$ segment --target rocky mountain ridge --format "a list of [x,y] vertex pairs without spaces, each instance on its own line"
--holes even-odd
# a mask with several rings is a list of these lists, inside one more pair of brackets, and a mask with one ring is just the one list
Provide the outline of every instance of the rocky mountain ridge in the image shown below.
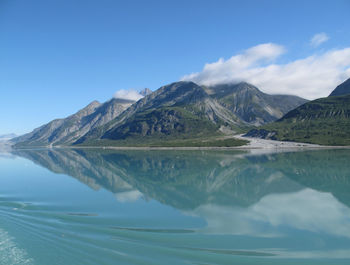
[[[208,88],[200,86],[192,82],[187,82],[181,81],[164,86],[140,100],[132,106],[116,119],[102,128],[101,127],[91,131],[84,137],[79,140],[78,144],[94,144],[109,140],[123,140],[144,137],[144,140],[154,138],[167,140],[175,138],[195,138],[222,135],[226,133],[233,134],[241,132],[243,128],[250,126],[252,122],[239,112],[242,106],[237,106],[233,111],[233,104],[242,105],[246,104],[246,109],[252,108],[252,103],[255,98],[262,97],[263,99],[276,97],[286,99],[284,102],[288,101],[294,101],[294,105],[290,105],[284,104],[282,110],[276,111],[275,116],[269,115],[269,119],[264,119],[258,110],[262,100],[255,103],[255,117],[259,117],[262,122],[266,122],[272,119],[276,119],[288,110],[307,101],[293,96],[273,96],[265,94],[260,91],[255,87],[246,83],[241,83],[237,85],[229,85],[224,96],[217,92],[218,88]],[[277,110],[281,100],[276,100],[277,104],[271,101],[271,106],[266,102],[259,109]],[[250,100],[246,99],[243,104],[241,101],[243,97],[238,96],[247,86],[250,90],[245,93]],[[227,95],[236,98],[236,103],[233,99],[231,105],[220,102],[223,98],[228,102]]]
[[76,113],[66,118],[54,120],[34,130],[30,133],[15,138],[11,140],[15,144],[20,147],[25,146],[47,146],[67,144],[71,144],[83,136],[92,129],[104,125],[115,118],[131,105],[135,102],[131,100],[117,99],[114,98],[103,104],[94,101]]
[[259,126],[266,123],[274,121],[282,117],[286,113],[294,108],[307,102],[307,100],[296,96],[286,95],[271,95],[264,93],[254,86],[246,82],[242,82],[237,84],[231,84],[219,85],[207,88],[208,93],[236,115],[242,120],[250,125]]
[[75,114],[63,119],[58,119],[36,129],[31,133],[18,137],[13,140],[17,147],[36,146],[75,145],[73,144],[87,145],[116,144],[115,141],[126,140],[131,143],[134,139],[156,141],[160,140],[202,138],[217,136],[228,134],[233,135],[254,124],[263,124],[279,118],[288,111],[307,101],[296,96],[267,95],[254,86],[247,83],[209,87],[200,86],[192,82],[181,81],[166,85],[153,92],[148,89],[141,91],[145,96],[137,102],[119,99],[114,99],[102,104],[95,101]]

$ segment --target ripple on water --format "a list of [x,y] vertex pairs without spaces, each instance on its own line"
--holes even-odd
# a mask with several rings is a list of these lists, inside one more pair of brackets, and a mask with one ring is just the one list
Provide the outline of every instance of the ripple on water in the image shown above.
[[139,232],[158,233],[163,233],[180,234],[195,233],[195,230],[187,229],[166,229],[148,228],[138,228],[120,227],[114,227],[116,226],[110,228],[120,230],[132,231]]

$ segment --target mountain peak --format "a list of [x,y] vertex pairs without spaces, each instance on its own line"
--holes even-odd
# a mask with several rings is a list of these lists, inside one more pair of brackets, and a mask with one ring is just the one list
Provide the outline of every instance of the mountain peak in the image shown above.
[[152,93],[153,91],[148,88],[146,88],[142,89],[139,93],[140,95],[145,96],[146,96]]
[[101,104],[101,103],[95,100],[93,101],[83,108],[81,109],[76,113],[70,116],[78,116],[80,117],[88,115],[95,111]]
[[341,96],[350,94],[350,78],[348,79],[336,87],[329,96]]
[[235,85],[237,90],[244,90],[257,91],[261,92],[260,91],[258,88],[251,84],[243,81]]
[[101,105],[101,103],[99,101],[95,100],[93,101],[86,106],[86,108],[91,107],[97,107]]
[[234,93],[250,92],[255,93],[262,93],[258,88],[246,82],[239,82],[241,83],[237,83],[233,84],[234,83],[226,84],[221,84],[213,86],[207,88],[207,92],[211,95],[215,95],[216,97],[220,97],[228,95]]

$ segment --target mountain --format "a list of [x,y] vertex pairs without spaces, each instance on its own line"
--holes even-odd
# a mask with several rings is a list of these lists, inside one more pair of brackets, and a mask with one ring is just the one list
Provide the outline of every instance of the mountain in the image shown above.
[[13,133],[9,133],[11,134],[6,134],[0,135],[0,141],[7,140],[9,140],[16,137],[17,135]]
[[[76,143],[83,144],[111,144],[111,140],[118,140],[120,145],[122,140],[127,144],[132,142],[135,144],[161,142],[166,146],[170,141],[209,137],[238,133],[251,124],[264,123],[275,120],[291,109],[307,101],[297,97],[279,95],[275,96],[264,94],[255,87],[246,83],[242,83],[235,85],[224,85],[212,87],[203,87],[191,82],[180,81],[164,86],[139,101],[133,105],[115,120],[102,127],[94,129]],[[176,141],[177,145],[182,144]]]
[[[278,140],[302,142],[326,145],[350,145],[350,95],[346,95],[342,96],[332,96],[315,100],[307,103],[291,111],[279,120],[273,123],[265,125],[257,129],[252,130],[246,134],[247,136],[264,138]],[[343,88],[350,82],[348,80],[336,88],[331,94],[344,93]]]
[[135,101],[114,98],[103,104],[94,101],[76,113],[66,118],[54,120],[38,128],[27,134],[15,138],[11,140],[17,147],[40,146],[54,146],[52,145],[71,144],[83,136],[92,129],[104,125],[115,118],[131,105]]
[[350,93],[350,78],[348,79],[344,82],[335,88],[329,96],[338,96],[349,95]]
[[269,95],[262,92],[251,84],[245,83],[207,87],[200,86],[192,82],[181,81],[164,86],[153,92],[146,88],[140,92],[144,97],[136,102],[119,99],[113,99],[103,104],[93,102],[79,112],[64,119],[58,119],[36,129],[30,133],[13,140],[17,147],[34,146],[74,145],[116,145],[147,146],[152,145],[163,146],[230,146],[243,145],[245,141],[221,138],[246,131],[250,126],[263,124],[277,119],[290,110],[307,101],[294,96],[276,95]]
[[291,110],[307,102],[307,100],[296,96],[288,95],[270,95],[262,92],[254,86],[245,82],[243,82],[236,84],[229,84],[213,86],[206,89],[209,95],[216,99],[224,106],[246,123],[257,126],[274,121],[278,119]]
[[207,94],[204,88],[192,82],[176,82],[160,88],[151,94],[141,99],[133,105],[117,118],[104,126],[91,131],[86,136],[81,138],[77,143],[96,143],[96,138],[100,142],[104,142],[112,140],[118,140],[139,139],[143,141],[149,140],[154,141],[174,139],[184,139],[222,135],[221,131],[225,128],[230,131],[239,131],[241,127],[245,125],[239,118]]

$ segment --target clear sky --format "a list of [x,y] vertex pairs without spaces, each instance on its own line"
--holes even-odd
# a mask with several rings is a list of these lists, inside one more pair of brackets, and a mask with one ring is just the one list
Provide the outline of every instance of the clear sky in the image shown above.
[[[115,92],[121,89],[140,89],[146,87],[154,90],[165,84],[182,79],[194,80],[200,83],[216,83],[212,80],[229,81],[244,79],[262,87],[263,91],[276,93],[280,91],[312,98],[318,97],[317,91],[302,94],[306,89],[301,88],[293,93],[290,88],[308,80],[292,72],[296,69],[310,69],[316,65],[329,75],[329,86],[350,75],[350,0],[267,1],[179,0],[146,1],[68,0],[0,0],[0,134],[13,132],[19,134],[27,132],[53,119],[70,115],[94,100],[105,101],[112,97]],[[314,79],[327,76],[320,69],[312,71]],[[288,79],[286,84],[272,82],[271,71],[282,83]],[[325,87],[318,95],[323,97],[327,92]],[[206,64],[212,64],[208,69],[203,68]],[[242,66],[249,59],[249,65]],[[295,76],[291,82],[289,76]],[[320,80],[321,85],[327,81]]]

